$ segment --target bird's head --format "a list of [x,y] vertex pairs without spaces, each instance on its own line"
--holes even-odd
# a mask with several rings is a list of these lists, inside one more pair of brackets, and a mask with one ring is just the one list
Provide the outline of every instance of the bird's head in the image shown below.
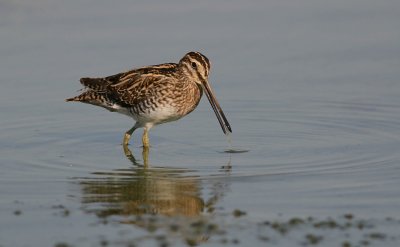
[[202,88],[206,95],[215,113],[223,131],[226,135],[228,132],[232,132],[230,125],[225,116],[219,104],[209,83],[208,78],[211,67],[209,59],[205,56],[199,52],[188,52],[179,62],[179,67],[187,79],[188,77],[190,81],[194,81],[198,86]]
[[179,65],[179,66],[185,75],[187,77],[194,81],[198,84],[204,84],[201,82],[208,81],[208,78],[211,66],[208,58],[199,52],[189,52],[180,60]]

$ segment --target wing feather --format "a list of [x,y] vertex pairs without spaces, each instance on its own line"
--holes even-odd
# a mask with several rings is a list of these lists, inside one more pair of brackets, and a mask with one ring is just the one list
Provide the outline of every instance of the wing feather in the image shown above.
[[[163,90],[167,89],[170,77],[176,70],[178,65],[174,63],[165,63],[167,64],[162,64],[139,68],[109,76],[102,78],[81,78],[80,81],[83,86],[87,89],[82,95],[67,100],[85,101],[89,101],[93,103],[97,100],[99,105],[105,103],[104,100],[111,104],[117,104],[124,107],[132,107],[141,103],[149,99],[151,95],[163,94]],[[99,95],[99,99],[95,98]]]
[[170,77],[177,68],[177,64],[170,63],[164,64],[150,66],[137,69],[109,77],[104,78],[110,81],[107,91],[112,99],[126,106],[133,106],[138,104],[143,101],[148,100],[150,95],[155,95],[165,88],[169,81]]

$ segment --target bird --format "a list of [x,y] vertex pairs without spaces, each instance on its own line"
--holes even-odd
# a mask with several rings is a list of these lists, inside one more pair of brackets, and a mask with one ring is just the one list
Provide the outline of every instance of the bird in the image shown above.
[[81,78],[80,83],[84,86],[83,91],[80,95],[66,99],[67,102],[80,102],[102,107],[112,112],[120,113],[131,117],[135,122],[134,126],[124,133],[123,144],[126,148],[134,131],[139,128],[144,128],[142,139],[143,147],[148,148],[150,145],[148,133],[151,128],[157,125],[177,120],[192,112],[198,105],[204,92],[218,120],[224,134],[227,135],[233,131],[219,103],[216,98],[208,79],[211,67],[209,59],[204,55],[199,52],[191,51],[184,55],[178,63],[166,63],[136,68],[128,71],[105,77],[97,78]]

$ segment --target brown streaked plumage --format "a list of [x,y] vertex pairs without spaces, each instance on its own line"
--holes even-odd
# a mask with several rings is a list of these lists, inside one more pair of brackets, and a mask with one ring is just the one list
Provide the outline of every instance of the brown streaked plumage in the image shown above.
[[134,126],[125,133],[123,144],[127,145],[132,134],[135,129],[142,127],[144,128],[144,133],[142,138],[143,146],[148,148],[149,144],[148,132],[151,127],[163,123],[177,120],[193,111],[197,106],[204,91],[213,109],[224,133],[232,132],[230,125],[225,116],[208,82],[208,78],[210,69],[210,62],[205,56],[198,52],[189,52],[177,63],[168,63],[144,67],[102,78],[81,78],[80,81],[86,90],[78,96],[70,98],[65,101],[76,101],[100,106],[114,112],[118,112],[132,117],[136,122]]

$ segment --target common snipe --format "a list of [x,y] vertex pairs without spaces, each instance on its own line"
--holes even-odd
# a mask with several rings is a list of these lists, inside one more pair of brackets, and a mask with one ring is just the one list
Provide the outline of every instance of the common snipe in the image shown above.
[[210,63],[207,57],[198,52],[189,52],[177,63],[168,63],[144,67],[102,78],[81,78],[80,81],[86,90],[78,96],[70,98],[65,101],[77,101],[103,107],[113,112],[118,112],[132,117],[136,122],[134,126],[126,132],[123,141],[123,146],[127,145],[132,134],[137,128],[144,128],[142,140],[144,147],[149,147],[148,131],[154,126],[159,124],[177,120],[193,111],[197,106],[201,98],[204,91],[215,113],[224,133],[232,132],[230,125],[225,116],[218,102],[208,81],[210,69]]

